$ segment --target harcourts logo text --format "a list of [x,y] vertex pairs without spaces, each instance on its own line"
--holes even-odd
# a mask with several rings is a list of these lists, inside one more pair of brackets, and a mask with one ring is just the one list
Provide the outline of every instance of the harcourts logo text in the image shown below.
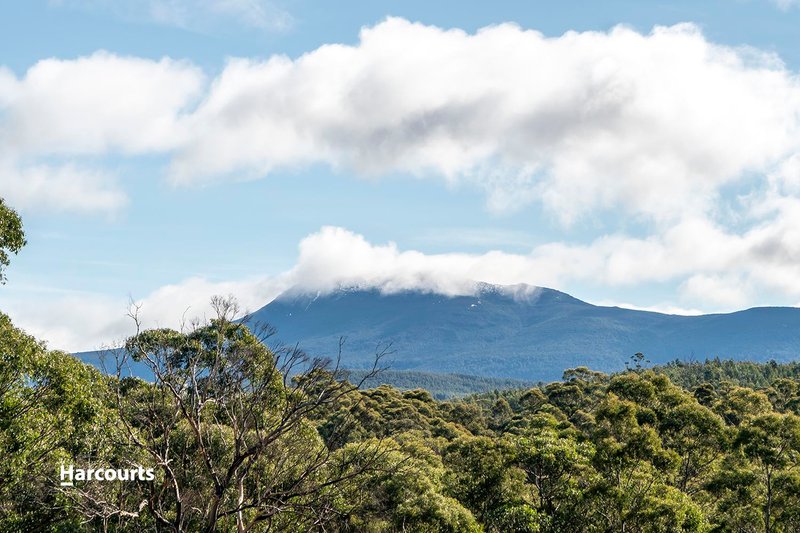
[[62,465],[60,475],[60,486],[73,486],[75,481],[87,481],[91,480],[100,481],[153,481],[155,476],[152,468],[144,468],[140,466],[130,469],[120,469],[102,468],[96,469],[90,468],[86,469],[80,468],[76,468],[72,465]]

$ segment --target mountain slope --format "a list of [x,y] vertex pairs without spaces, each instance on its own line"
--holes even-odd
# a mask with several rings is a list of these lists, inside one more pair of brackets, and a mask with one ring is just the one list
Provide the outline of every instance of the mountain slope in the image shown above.
[[508,377],[530,380],[558,379],[565,368],[583,365],[606,371],[621,369],[632,353],[642,351],[655,363],[676,359],[702,359],[715,356],[739,359],[787,361],[800,354],[800,308],[756,308],[734,313],[688,317],[592,305],[555,290],[523,286],[503,287],[482,284],[476,295],[452,297],[411,291],[385,295],[376,290],[339,290],[327,295],[310,295],[289,291],[247,318],[254,322],[266,322],[276,327],[279,339],[287,343],[299,342],[308,353],[334,357],[340,336],[347,337],[342,366],[357,368],[368,366],[379,344],[391,343],[394,352],[390,358],[392,369]]

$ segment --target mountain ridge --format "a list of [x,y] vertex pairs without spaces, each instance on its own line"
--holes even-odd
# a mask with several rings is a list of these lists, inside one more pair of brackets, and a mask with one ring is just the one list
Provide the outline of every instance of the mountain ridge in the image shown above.
[[291,289],[246,318],[258,322],[268,322],[277,329],[279,339],[288,343],[298,343],[309,353],[332,356],[340,337],[347,337],[343,365],[354,368],[368,366],[379,343],[393,344],[393,369],[540,380],[558,379],[565,368],[584,365],[602,371],[620,370],[633,352],[644,352],[653,362],[662,363],[675,359],[689,360],[720,356],[735,359],[788,361],[800,354],[800,309],[789,307],[756,307],[730,313],[686,316],[591,304],[555,289],[522,285],[504,286],[476,283],[475,294],[450,296],[412,290],[384,292],[377,288],[343,287],[328,293]]

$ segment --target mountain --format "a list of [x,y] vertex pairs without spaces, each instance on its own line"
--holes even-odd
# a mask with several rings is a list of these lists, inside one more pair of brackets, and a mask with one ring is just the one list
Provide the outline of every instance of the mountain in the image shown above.
[[342,365],[354,369],[369,367],[378,346],[391,343],[393,353],[388,357],[392,370],[494,376],[536,381],[558,379],[565,368],[584,366],[603,371],[621,370],[632,354],[642,351],[653,364],[676,359],[697,360],[714,357],[760,361],[789,361],[800,355],[800,309],[783,307],[754,308],[729,314],[682,316],[593,305],[556,290],[526,286],[500,286],[480,284],[474,296],[450,296],[414,291],[384,294],[377,290],[341,289],[325,295],[289,291],[247,317],[247,321],[275,326],[279,340],[289,344],[299,343],[309,354],[335,357],[340,337],[346,337]]

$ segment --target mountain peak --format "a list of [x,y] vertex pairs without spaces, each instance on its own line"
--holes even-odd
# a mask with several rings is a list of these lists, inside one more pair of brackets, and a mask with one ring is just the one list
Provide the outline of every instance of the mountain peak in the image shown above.
[[489,296],[493,295],[511,297],[517,301],[532,303],[542,296],[547,295],[554,299],[561,299],[580,301],[569,295],[557,290],[523,283],[506,285],[469,280],[455,284],[449,288],[420,286],[414,287],[409,287],[402,284],[386,283],[379,285],[360,283],[343,283],[329,289],[309,288],[298,285],[292,287],[276,297],[275,301],[309,301],[321,298],[335,298],[348,295],[359,294],[370,294],[380,296],[415,295],[429,295],[448,298]]
[[290,344],[298,343],[314,356],[336,356],[340,336],[348,338],[342,360],[344,365],[356,369],[370,365],[377,345],[391,343],[393,351],[391,366],[396,370],[413,370],[541,380],[558,379],[565,368],[584,366],[603,371],[621,370],[632,353],[644,352],[652,362],[711,357],[788,360],[800,355],[800,308],[753,309],[730,314],[683,316],[592,305],[557,290],[527,285],[502,285],[474,282],[470,294],[450,295],[424,290],[388,290],[384,287],[341,286],[330,292],[291,289],[249,317],[254,321],[271,323],[277,330],[277,339]]

